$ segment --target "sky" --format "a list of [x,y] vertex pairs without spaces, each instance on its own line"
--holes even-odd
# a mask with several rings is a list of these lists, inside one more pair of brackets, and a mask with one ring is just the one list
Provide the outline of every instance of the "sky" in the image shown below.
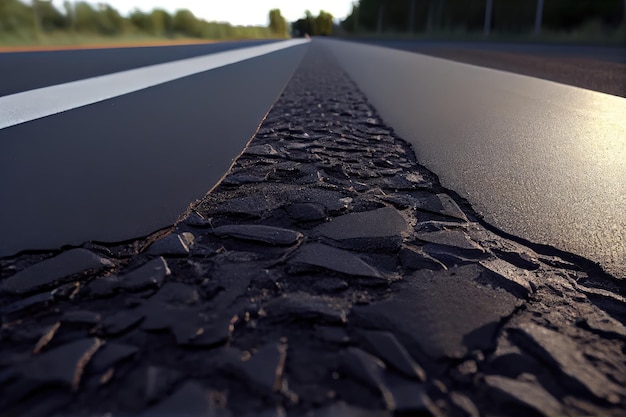
[[[351,13],[353,0],[101,0],[117,9],[121,14],[126,15],[132,10],[137,8],[143,11],[150,11],[154,8],[162,8],[171,13],[178,9],[186,8],[192,11],[196,17],[202,18],[208,21],[221,21],[228,22],[234,25],[268,25],[268,11],[275,8],[280,9],[283,16],[290,22],[294,21],[304,16],[307,9],[316,15],[322,10],[329,12],[337,19],[343,19]],[[53,0],[54,5],[62,9],[63,0]],[[87,2],[94,4],[99,0],[87,0]]]

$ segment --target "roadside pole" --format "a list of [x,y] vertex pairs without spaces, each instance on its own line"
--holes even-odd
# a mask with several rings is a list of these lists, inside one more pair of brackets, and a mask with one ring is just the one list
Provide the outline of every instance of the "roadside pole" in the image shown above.
[[544,0],[537,0],[536,15],[535,22],[534,35],[537,36],[540,34],[541,30],[542,23],[542,19],[544,4]]
[[485,18],[484,25],[484,36],[485,38],[489,37],[491,30],[492,13],[493,5],[493,0],[486,0]]

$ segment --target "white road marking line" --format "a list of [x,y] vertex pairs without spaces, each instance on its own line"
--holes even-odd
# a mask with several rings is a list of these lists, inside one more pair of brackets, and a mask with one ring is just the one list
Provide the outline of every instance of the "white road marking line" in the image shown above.
[[148,66],[47,87],[41,88],[0,97],[0,130],[9,127],[91,104],[192,75],[309,42],[304,38],[285,41],[221,52],[208,55]]

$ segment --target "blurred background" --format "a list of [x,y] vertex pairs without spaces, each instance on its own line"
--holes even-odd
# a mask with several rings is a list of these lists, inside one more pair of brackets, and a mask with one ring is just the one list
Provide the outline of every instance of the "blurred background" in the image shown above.
[[[360,38],[447,40],[470,40],[556,42],[619,45],[626,43],[626,0],[362,0],[358,1],[336,0],[336,11],[319,10],[330,3],[312,0],[283,3],[283,9],[301,6],[302,14],[300,18],[284,17],[280,8],[268,8],[253,19],[259,24],[239,25],[237,15],[227,20],[214,21],[189,8],[174,9],[163,7],[155,0],[153,8],[145,7],[151,3],[141,0],[142,9],[137,8],[121,11],[104,2],[29,0],[0,0],[0,45],[59,44],[162,40],[175,41],[188,41],[279,38],[310,35],[355,37]],[[230,7],[228,2],[210,2],[213,8]],[[242,15],[253,12],[240,6],[238,13]],[[281,5],[280,0],[269,4]],[[124,3],[133,7],[132,1]]]
[[626,1],[622,0],[360,0],[354,7],[352,12],[342,23],[341,28],[349,34],[377,34],[392,37],[420,37],[457,39],[462,38],[485,38],[511,40],[542,40],[613,43],[623,43],[626,39]]

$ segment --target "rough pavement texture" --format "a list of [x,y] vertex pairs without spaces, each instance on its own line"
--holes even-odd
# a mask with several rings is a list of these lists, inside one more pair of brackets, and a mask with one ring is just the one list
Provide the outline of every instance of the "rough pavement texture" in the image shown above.
[[471,416],[624,416],[626,408],[626,296],[625,286],[579,258],[538,251],[506,238],[481,224],[469,208],[440,186],[435,176],[417,164],[411,149],[385,126],[357,89],[323,49],[313,43],[303,63],[251,143],[219,186],[193,206],[175,226],[140,240],[107,245],[91,243],[53,253],[32,253],[1,259],[0,415],[59,416],[170,416],[385,416],[396,415]]

